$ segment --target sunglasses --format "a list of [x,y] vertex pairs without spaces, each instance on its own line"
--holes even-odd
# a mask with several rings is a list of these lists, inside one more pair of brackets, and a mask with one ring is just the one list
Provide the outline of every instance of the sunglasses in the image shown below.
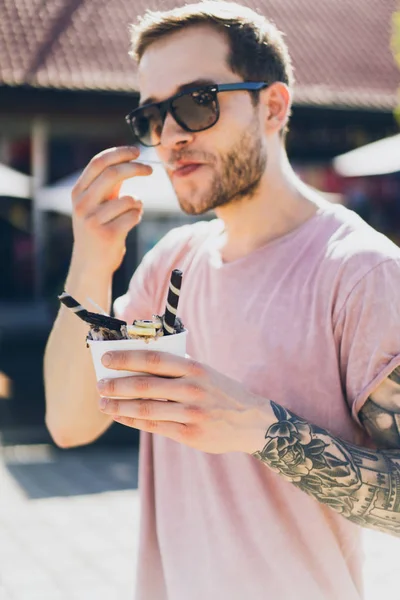
[[213,84],[194,88],[183,91],[161,102],[155,102],[138,107],[129,113],[125,118],[135,138],[144,146],[153,147],[160,144],[162,131],[167,114],[170,114],[182,129],[189,132],[197,132],[207,130],[216,124],[220,115],[220,108],[218,100],[218,93],[231,91],[246,90],[252,92],[258,91],[268,86],[267,82],[240,82],[228,84]]

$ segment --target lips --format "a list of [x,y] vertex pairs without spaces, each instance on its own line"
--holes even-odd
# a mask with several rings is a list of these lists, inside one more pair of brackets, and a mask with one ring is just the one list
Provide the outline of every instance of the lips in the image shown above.
[[182,161],[175,164],[172,175],[175,177],[184,177],[189,175],[193,173],[199,169],[202,165],[202,163],[192,162],[186,162]]

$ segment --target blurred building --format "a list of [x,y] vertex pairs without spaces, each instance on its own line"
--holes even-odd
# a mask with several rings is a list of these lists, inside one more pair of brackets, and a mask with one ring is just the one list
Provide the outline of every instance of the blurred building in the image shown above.
[[[58,211],[42,211],[35,200],[38,188],[58,181],[82,169],[94,154],[108,147],[132,142],[123,117],[138,104],[135,64],[129,56],[129,24],[146,9],[163,9],[184,3],[180,0],[149,0],[145,3],[131,0],[2,0],[0,10],[0,162],[30,177],[32,194],[22,198],[14,185],[8,192],[0,187],[0,333],[17,323],[41,321],[27,310],[27,304],[44,299],[52,317],[57,307],[56,295],[62,289],[69,263],[72,240],[70,216]],[[332,169],[332,159],[339,154],[398,131],[392,110],[396,107],[399,76],[390,48],[392,14],[396,7],[395,0],[319,0],[248,0],[244,3],[260,10],[284,32],[295,67],[296,83],[292,121],[287,143],[290,158],[304,180],[319,189],[349,198],[351,205],[376,226],[396,238],[400,230],[398,210],[400,187],[398,175],[357,180],[342,180]],[[137,230],[130,236],[126,258],[115,278],[114,296],[122,292],[141,255],[171,227],[188,220],[182,213],[159,210],[147,216]],[[18,313],[18,304],[25,312]],[[14,320],[9,316],[12,307]]]

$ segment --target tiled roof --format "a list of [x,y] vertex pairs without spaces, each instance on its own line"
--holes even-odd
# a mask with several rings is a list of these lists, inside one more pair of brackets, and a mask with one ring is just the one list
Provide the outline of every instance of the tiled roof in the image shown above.
[[[129,43],[128,25],[147,8],[159,9],[171,7],[184,2],[177,0],[0,0],[0,84],[11,86],[28,85],[45,88],[116,91],[131,91],[135,89],[135,65],[128,55]],[[285,34],[295,67],[296,81],[295,100],[297,104],[392,109],[396,104],[400,73],[390,51],[391,19],[397,4],[396,0],[249,0],[244,3],[257,9],[275,22]]]

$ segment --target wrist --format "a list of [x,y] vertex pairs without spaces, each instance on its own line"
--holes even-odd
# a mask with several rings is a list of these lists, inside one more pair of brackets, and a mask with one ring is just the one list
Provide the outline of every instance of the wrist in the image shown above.
[[265,439],[266,433],[272,424],[276,422],[276,418],[272,409],[270,400],[262,397],[254,397],[250,403],[249,411],[245,411],[244,417],[245,421],[244,433],[240,450],[246,453],[251,454],[262,450],[265,444]]
[[104,260],[99,260],[99,257],[86,256],[73,248],[69,270],[69,278],[71,275],[75,279],[83,279],[91,281],[111,282],[114,274],[115,270],[112,266],[107,264]]
[[88,296],[92,299],[107,311],[110,309],[113,272],[110,270],[102,269],[95,265],[81,260],[77,257],[72,256],[69,272],[65,284],[65,291],[75,297],[77,301],[85,305]]

